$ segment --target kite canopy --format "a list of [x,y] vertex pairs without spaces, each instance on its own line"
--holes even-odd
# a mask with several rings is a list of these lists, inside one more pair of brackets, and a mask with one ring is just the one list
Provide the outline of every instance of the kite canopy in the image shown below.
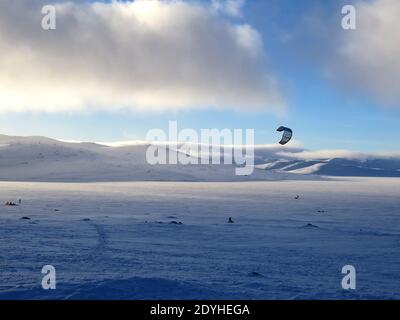
[[282,126],[277,129],[278,132],[283,132],[283,135],[281,141],[280,140],[279,144],[284,145],[288,143],[291,139],[293,135],[293,131],[289,128]]

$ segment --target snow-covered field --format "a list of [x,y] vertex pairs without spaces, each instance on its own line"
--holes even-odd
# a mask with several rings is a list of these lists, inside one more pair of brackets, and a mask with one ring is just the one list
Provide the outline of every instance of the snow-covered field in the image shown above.
[[[27,299],[81,299],[85,298],[140,299],[343,299],[400,299],[400,181],[395,178],[348,178],[322,181],[185,182],[111,182],[80,183],[0,182],[0,202],[21,200],[23,204],[13,207],[0,206],[0,299],[22,298]],[[341,289],[342,267],[348,264],[355,266],[357,271],[357,290],[349,292]],[[41,287],[41,267],[48,264],[55,265],[57,273],[57,289],[45,291]],[[236,223],[226,223],[230,216]]]

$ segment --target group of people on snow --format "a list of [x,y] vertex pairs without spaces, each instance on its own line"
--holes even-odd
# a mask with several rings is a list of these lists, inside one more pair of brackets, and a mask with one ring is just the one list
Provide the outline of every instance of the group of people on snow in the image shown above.
[[[5,201],[5,205],[8,206],[17,206],[17,204],[11,201],[7,201],[6,203]],[[21,198],[20,200],[19,198],[18,203],[21,204],[22,202]]]

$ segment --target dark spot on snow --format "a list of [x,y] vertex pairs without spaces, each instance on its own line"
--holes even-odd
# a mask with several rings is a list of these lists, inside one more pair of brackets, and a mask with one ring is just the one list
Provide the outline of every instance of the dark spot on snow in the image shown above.
[[180,225],[184,224],[182,222],[172,221],[171,220],[170,224],[175,224]]
[[24,216],[24,217],[19,218],[22,220],[29,220],[32,218],[28,217]]
[[255,277],[263,277],[263,275],[257,272],[252,272],[248,274],[248,276]]
[[323,210],[319,210],[316,212],[321,213],[326,213],[328,211]]
[[176,219],[178,217],[173,216],[169,216],[166,218],[171,219]]
[[16,206],[18,205],[13,202],[9,202],[8,200],[5,204],[5,206]]
[[87,218],[85,218],[80,221],[91,221],[91,219]]
[[304,224],[303,228],[319,228],[319,227],[310,223],[309,223],[305,225]]
[[55,212],[59,212],[61,210],[57,209],[54,209]]

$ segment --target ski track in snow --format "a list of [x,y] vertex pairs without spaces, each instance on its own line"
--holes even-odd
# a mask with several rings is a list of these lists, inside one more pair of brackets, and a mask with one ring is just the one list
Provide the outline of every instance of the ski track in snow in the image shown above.
[[[0,299],[399,299],[400,231],[400,182],[396,179],[348,178],[332,181],[215,182],[36,183],[32,182],[0,182],[0,202],[23,200],[22,205],[15,207],[0,206]],[[357,291],[345,291],[341,289],[341,268],[348,263],[357,268]],[[46,264],[53,264],[57,271],[57,289],[49,291],[41,289],[41,267]],[[227,224],[228,217],[233,217],[234,224]],[[297,194],[301,196],[299,200],[293,199]],[[172,220],[183,224],[170,224]],[[31,220],[20,220],[27,216]]]
[[98,223],[96,223],[91,220],[84,220],[87,224],[91,226],[96,232],[97,236],[97,242],[95,246],[90,254],[86,259],[89,260],[96,260],[99,258],[106,248],[107,240],[107,236],[104,227],[102,226]]

